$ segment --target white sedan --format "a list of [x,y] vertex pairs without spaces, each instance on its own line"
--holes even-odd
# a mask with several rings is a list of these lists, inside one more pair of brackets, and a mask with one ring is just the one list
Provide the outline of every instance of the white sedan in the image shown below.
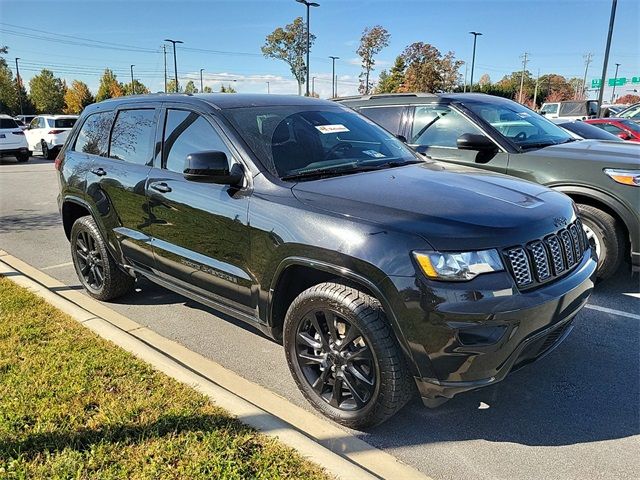
[[29,149],[35,153],[41,153],[44,158],[53,159],[64,143],[70,131],[77,120],[78,116],[72,115],[41,115],[34,118],[25,132],[29,147]]

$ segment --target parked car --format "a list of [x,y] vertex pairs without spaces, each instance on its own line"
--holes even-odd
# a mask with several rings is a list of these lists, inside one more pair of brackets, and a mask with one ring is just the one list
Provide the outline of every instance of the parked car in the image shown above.
[[35,115],[17,115],[15,118],[24,124],[24,125],[28,126],[35,117]]
[[340,101],[368,116],[395,134],[405,137],[410,145],[434,159],[504,173],[543,184],[569,195],[577,203],[591,242],[599,255],[599,278],[608,278],[619,268],[625,257],[629,259],[629,246],[633,269],[640,269],[640,223],[639,202],[640,172],[637,146],[628,142],[605,142],[593,140],[577,140],[545,118],[513,101],[482,94],[403,94],[359,97]]
[[107,301],[131,291],[136,277],[143,277],[249,323],[284,343],[287,362],[298,387],[314,407],[330,418],[351,428],[363,428],[387,420],[404,405],[417,386],[426,404],[434,406],[459,393],[499,382],[510,372],[545,354],[569,334],[572,319],[587,300],[595,282],[596,258],[584,234],[575,206],[567,196],[536,184],[461,166],[441,164],[426,160],[371,121],[334,102],[306,98],[269,95],[172,95],[121,97],[87,107],[55,162],[60,184],[59,205],[76,272],[88,295]]
[[30,149],[35,153],[39,153],[44,157],[48,159],[53,159],[61,148],[78,117],[74,115],[42,115],[34,117],[25,133]]
[[595,100],[587,100],[585,101],[567,101],[543,103],[540,110],[540,114],[545,116],[550,119],[577,120],[583,120],[595,117],[599,115],[598,102]]
[[593,125],[586,123],[586,121],[571,121],[557,120],[557,119],[552,122],[565,130],[576,139],[593,139],[598,140],[623,142],[621,138]]
[[628,105],[620,104],[603,104],[600,109],[600,117],[616,117],[618,113],[622,111],[628,107]]
[[601,129],[618,137],[621,139],[636,142],[640,142],[640,125],[634,121],[624,118],[606,118],[602,119],[592,119],[584,121],[587,123]]
[[617,114],[617,118],[622,118],[631,120],[637,123],[640,123],[640,103],[636,103],[623,110]]
[[0,114],[0,157],[10,156],[14,156],[18,162],[26,162],[29,160],[30,154],[24,134],[15,120],[8,115]]

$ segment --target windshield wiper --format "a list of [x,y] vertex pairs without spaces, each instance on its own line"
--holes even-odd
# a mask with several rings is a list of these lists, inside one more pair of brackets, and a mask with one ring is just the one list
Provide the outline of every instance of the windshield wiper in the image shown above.
[[322,168],[304,171],[287,175],[280,178],[283,180],[289,180],[305,178],[337,176],[341,175],[392,168],[417,163],[425,163],[421,160],[416,160],[398,161],[390,161],[375,165],[354,165],[349,168]]

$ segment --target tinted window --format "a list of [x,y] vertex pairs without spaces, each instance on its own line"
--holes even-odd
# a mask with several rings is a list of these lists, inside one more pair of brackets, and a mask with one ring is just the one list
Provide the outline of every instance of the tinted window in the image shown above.
[[402,118],[403,107],[397,106],[390,107],[374,107],[362,108],[359,112],[363,114],[387,130],[395,135],[399,133],[400,125]]
[[558,109],[558,104],[546,104],[548,105],[544,105],[541,110],[546,113],[548,113],[552,114],[557,113]]
[[599,139],[611,141],[621,141],[619,138],[591,124],[580,121],[561,123],[560,126],[572,132],[585,139]]
[[73,150],[84,153],[103,156],[107,156],[108,152],[108,146],[109,134],[114,116],[114,112],[102,112],[88,116],[81,128],[75,143]]
[[611,124],[600,123],[594,125],[606,131],[615,135],[617,135],[621,133],[624,133],[624,130],[616,126]]
[[174,172],[183,173],[186,158],[188,154],[206,151],[224,151],[230,159],[231,155],[222,139],[208,121],[198,114],[190,111],[169,109],[167,113],[164,138],[164,150],[165,168]]
[[72,128],[76,122],[77,119],[73,118],[65,118],[61,119],[55,119],[54,121],[54,125],[52,125],[56,128]]
[[19,126],[18,125],[15,120],[14,120],[10,118],[0,118],[0,128],[7,129],[16,128]]
[[619,123],[623,125],[628,129],[637,133],[640,133],[640,125],[632,121],[628,120],[620,120]]
[[118,113],[113,127],[109,152],[110,158],[121,160],[131,163],[142,165],[148,164],[152,159],[152,154],[155,131],[155,110],[151,109],[140,109],[138,110],[123,110]]
[[434,105],[416,107],[415,112],[410,144],[427,146],[448,147],[457,148],[457,138],[464,133],[483,134],[483,132],[466,118],[458,112],[446,106]]

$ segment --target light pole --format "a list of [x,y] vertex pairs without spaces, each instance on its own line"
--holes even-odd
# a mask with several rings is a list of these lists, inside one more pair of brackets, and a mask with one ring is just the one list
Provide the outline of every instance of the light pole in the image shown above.
[[470,92],[474,91],[473,90],[473,86],[474,68],[475,60],[476,46],[477,36],[479,36],[483,35],[483,34],[479,32],[471,31],[472,32],[468,32],[474,36],[473,45],[472,64],[471,69],[470,88]]
[[166,46],[167,45],[163,44],[163,48],[164,68],[164,92],[166,95],[167,91],[167,74],[166,55]]
[[320,5],[314,2],[310,2],[306,0],[296,0],[296,2],[306,5],[306,96],[310,96],[309,84],[310,66],[309,61],[310,63],[310,7],[319,7]]
[[205,70],[201,68],[200,71],[200,84],[201,86],[200,93],[204,93],[203,86],[203,70]]
[[613,89],[611,99],[611,103],[615,102],[614,101],[615,96],[615,92],[617,77],[618,71],[621,64],[619,63],[615,63],[616,67],[615,71]]
[[16,75],[17,89],[19,102],[20,110],[20,114],[24,116],[23,109],[22,99],[21,92],[21,80],[19,72],[18,60],[21,58],[17,57],[15,58],[16,68]]
[[270,94],[270,82],[268,81],[266,82],[267,88],[267,94]]
[[601,83],[598,98],[598,108],[600,108],[603,99],[604,87],[605,82],[611,43],[616,11],[617,5],[617,0],[612,0],[612,6],[610,16],[609,28],[608,33],[606,46],[602,72],[601,79]]
[[332,98],[335,98],[337,95],[336,85],[335,76],[335,61],[341,57],[333,56],[329,56],[330,59],[332,59]]
[[312,77],[312,84],[311,93],[312,95],[315,94],[315,81],[316,77],[314,77],[316,76]]
[[131,86],[132,94],[135,95],[135,91],[134,76],[133,69],[135,65],[131,64],[130,66],[131,76]]
[[181,43],[179,44],[185,43],[179,40],[166,39],[163,41],[172,43],[173,47],[174,64],[175,84],[175,92],[178,93],[179,89],[178,82],[177,67],[176,48],[176,44]]

